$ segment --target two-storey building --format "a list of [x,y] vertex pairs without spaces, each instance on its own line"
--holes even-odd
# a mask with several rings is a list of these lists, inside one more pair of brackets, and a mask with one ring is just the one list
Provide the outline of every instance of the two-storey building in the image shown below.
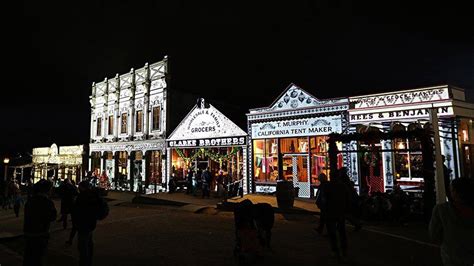
[[91,111],[91,123],[89,155],[89,170],[99,175],[107,175],[112,189],[138,191],[140,187],[148,192],[155,192],[163,189],[164,177],[163,168],[166,149],[167,107],[168,74],[167,56],[162,61],[134,70],[122,75],[117,75],[113,78],[92,84],[92,93],[90,97]]

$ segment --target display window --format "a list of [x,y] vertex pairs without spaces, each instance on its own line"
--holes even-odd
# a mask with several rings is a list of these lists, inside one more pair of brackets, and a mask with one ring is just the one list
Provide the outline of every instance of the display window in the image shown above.
[[309,151],[309,147],[308,138],[306,137],[301,137],[297,138],[284,138],[280,139],[281,151],[281,153],[306,153]]
[[395,174],[397,179],[404,178],[423,178],[423,165],[421,147],[421,142],[417,139],[413,139],[395,139],[393,143],[394,143],[394,149],[396,150],[394,154],[395,158]]
[[254,178],[256,182],[276,182],[278,175],[278,139],[267,139],[265,140],[253,140],[254,154],[254,159],[253,157],[254,165]]

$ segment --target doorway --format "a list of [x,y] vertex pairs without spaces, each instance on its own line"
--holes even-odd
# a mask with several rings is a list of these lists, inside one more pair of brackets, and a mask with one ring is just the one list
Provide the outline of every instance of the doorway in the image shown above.
[[283,157],[283,166],[284,180],[293,180],[293,186],[297,189],[298,193],[297,196],[304,198],[309,198],[311,194],[310,188],[309,169],[309,156],[306,154],[285,154]]

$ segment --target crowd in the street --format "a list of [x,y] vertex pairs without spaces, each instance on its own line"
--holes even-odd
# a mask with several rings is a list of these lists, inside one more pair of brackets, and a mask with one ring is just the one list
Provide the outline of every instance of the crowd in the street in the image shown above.
[[[69,238],[65,240],[66,245],[71,245],[77,233],[77,246],[79,253],[79,265],[92,265],[93,251],[93,232],[96,226],[97,220],[102,220],[108,215],[109,209],[106,201],[102,197],[97,187],[93,186],[94,182],[92,178],[86,179],[80,182],[78,186],[71,179],[67,178],[60,182],[59,186],[54,189],[53,182],[47,179],[41,179],[34,184],[29,180],[23,188],[23,193],[17,181],[13,179],[5,183],[1,199],[2,203],[2,209],[6,210],[13,209],[16,217],[19,217],[21,205],[24,205],[24,221],[23,228],[25,243],[23,259],[23,265],[27,266],[34,265],[42,265],[47,249],[49,238],[50,224],[55,221],[62,224],[64,230],[68,230],[68,221],[72,221],[70,231]],[[52,199],[51,196],[60,197],[60,210],[59,215]],[[25,200],[23,194],[27,195]]]
[[[60,206],[59,215],[51,198],[53,191],[53,182],[43,179],[34,184],[29,180],[23,187],[14,179],[6,182],[1,191],[1,204],[3,210],[12,210],[17,218],[20,214],[21,207],[24,206],[24,234],[25,238],[24,265],[41,265],[48,246],[50,224],[55,221],[62,224],[64,230],[71,229],[66,245],[71,245],[77,234],[77,248],[79,252],[79,265],[92,265],[93,251],[93,235],[97,221],[105,218],[108,214],[108,207],[100,192],[99,177],[89,173],[87,177],[77,185],[71,179],[64,179],[54,190],[54,195],[60,198]],[[349,242],[346,231],[346,222],[352,224],[356,232],[361,230],[363,226],[362,221],[395,221],[403,225],[411,220],[415,204],[410,196],[398,187],[387,193],[375,193],[365,196],[359,195],[345,168],[341,168],[329,178],[321,173],[318,178],[320,183],[316,196],[316,204],[320,210],[320,220],[315,230],[319,235],[326,236],[333,255],[338,261],[347,261]],[[441,245],[441,255],[444,265],[472,265],[474,258],[474,220],[474,179],[458,178],[447,184],[450,196],[447,202],[436,205],[432,213],[429,229],[430,236]],[[256,204],[244,199],[234,212],[236,235],[236,250],[241,254],[255,253],[262,257],[262,247],[270,248],[271,232],[274,220],[274,213],[270,204]],[[219,171],[217,175],[212,175],[208,168],[202,171],[188,171],[186,177],[186,193],[198,197],[209,198],[212,190],[215,197],[226,197],[230,195],[239,195],[239,183],[235,188],[223,171]],[[169,185],[169,192],[175,192],[177,187],[171,178]]]

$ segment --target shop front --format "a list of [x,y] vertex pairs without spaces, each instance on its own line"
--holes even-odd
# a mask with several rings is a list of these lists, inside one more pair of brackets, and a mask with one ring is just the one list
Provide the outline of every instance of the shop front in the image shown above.
[[60,181],[68,178],[77,183],[82,179],[84,173],[83,172],[87,164],[85,147],[83,145],[69,146],[62,146],[58,147],[56,144],[52,144],[51,147],[34,148],[32,154],[32,160],[33,182],[36,182],[43,178],[53,181],[55,185],[59,185]]
[[186,174],[190,171],[194,171],[198,177],[205,169],[209,170],[213,178],[211,189],[215,189],[215,183],[220,172],[225,177],[223,181],[225,185],[235,184],[242,188],[245,194],[247,191],[247,167],[246,163],[247,159],[247,134],[240,128],[213,106],[205,103],[204,99],[200,99],[198,103],[180,123],[167,140],[167,161],[168,173],[167,180],[173,179],[178,185],[186,182]]
[[[462,176],[469,176],[472,168],[472,121],[474,114],[474,104],[466,102],[463,89],[448,86],[438,86],[433,87],[362,96],[350,97],[349,121],[354,132],[365,133],[369,131],[390,132],[412,132],[418,129],[431,129],[430,113],[436,112],[439,122],[441,153],[444,157],[444,164],[449,170],[449,178],[453,179]],[[421,143],[419,138],[396,138],[378,141],[377,143],[359,141],[352,146],[358,161],[353,170],[361,179],[361,190],[365,193],[391,191],[395,185],[409,192],[420,192],[423,187],[423,160]]]
[[162,167],[164,160],[165,144],[163,140],[146,140],[148,141],[90,144],[90,161],[92,174],[95,174],[103,184],[98,184],[114,190],[139,192],[148,194],[160,192],[165,190]]
[[[315,195],[319,181],[318,177],[322,174],[330,176],[327,138],[330,133],[342,133],[345,117],[344,113],[348,108],[348,99],[340,99],[319,100],[295,85],[291,84],[284,92],[270,107],[265,108],[253,109],[247,114],[250,140],[249,146],[250,152],[249,168],[250,176],[249,181],[252,185],[252,191],[259,193],[272,193],[276,191],[276,184],[278,180],[292,180],[294,187],[298,188],[298,196],[309,198]],[[337,164],[339,168],[350,163],[346,154],[338,154]]]

